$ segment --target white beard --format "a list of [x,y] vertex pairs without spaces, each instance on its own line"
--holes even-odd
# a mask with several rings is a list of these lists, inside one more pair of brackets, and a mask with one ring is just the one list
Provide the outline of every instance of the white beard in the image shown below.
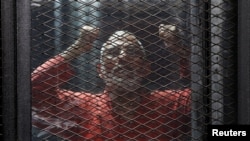
[[[104,78],[103,78],[107,86],[111,87],[113,89],[126,89],[128,91],[132,92],[136,90],[141,87],[141,83],[140,85],[142,78],[140,76],[136,75],[136,73],[135,72],[131,72],[128,70],[120,70],[117,72],[116,73],[114,68],[111,73],[104,73]],[[118,74],[120,75],[117,75]]]

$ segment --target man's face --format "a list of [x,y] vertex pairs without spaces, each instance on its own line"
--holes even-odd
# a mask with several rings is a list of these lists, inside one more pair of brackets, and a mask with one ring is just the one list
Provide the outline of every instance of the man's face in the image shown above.
[[143,63],[144,65],[144,59],[143,59],[145,54],[144,50],[140,43],[135,37],[135,36],[130,33],[127,33],[123,31],[118,31],[110,37],[108,41],[104,44],[102,48],[101,59],[101,73],[102,77],[106,83],[107,86],[111,86],[116,89],[119,88],[125,89],[128,91],[133,91],[139,88],[140,86],[141,81],[144,68]]

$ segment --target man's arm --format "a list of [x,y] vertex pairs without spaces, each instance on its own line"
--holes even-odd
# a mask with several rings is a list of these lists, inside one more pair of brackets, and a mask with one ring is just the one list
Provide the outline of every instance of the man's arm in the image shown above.
[[81,31],[80,38],[73,44],[63,52],[59,55],[61,56],[66,60],[70,60],[75,58],[82,54],[91,50],[92,49],[92,45],[93,43],[96,39],[99,33],[99,29],[95,27],[87,26],[83,26],[81,29]]
[[169,25],[161,24],[159,27],[159,35],[160,37],[163,41],[165,46],[170,53],[175,54],[178,56],[178,61],[180,78],[189,78],[190,76],[190,57],[191,53],[190,48],[186,47],[182,41],[183,35],[182,37],[183,31],[176,26],[174,25]]
[[54,91],[59,88],[60,85],[67,81],[73,76],[73,72],[68,62],[71,60],[88,51],[92,48],[92,44],[95,39],[97,38],[99,31],[99,29],[94,27],[88,26],[83,26],[81,30],[81,33],[79,39],[73,44],[64,51],[58,55],[55,56],[47,61],[37,68],[36,68],[32,74],[32,85],[33,95],[35,95],[39,93],[47,93],[51,95],[56,92]]

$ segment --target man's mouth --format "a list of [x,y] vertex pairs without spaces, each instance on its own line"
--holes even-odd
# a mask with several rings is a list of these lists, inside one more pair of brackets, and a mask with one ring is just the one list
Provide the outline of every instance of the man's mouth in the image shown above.
[[113,72],[115,75],[116,76],[120,78],[127,79],[133,79],[136,75],[136,71],[135,67],[131,66],[119,66],[115,68],[114,68]]
[[114,73],[122,71],[126,71],[131,72],[135,71],[135,66],[130,65],[126,65],[122,66],[120,65],[118,66],[113,69],[114,71],[113,70]]

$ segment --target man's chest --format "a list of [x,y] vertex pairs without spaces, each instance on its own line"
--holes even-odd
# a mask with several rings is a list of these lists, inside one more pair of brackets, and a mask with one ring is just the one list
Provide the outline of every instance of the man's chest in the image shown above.
[[[71,123],[75,123],[70,127],[64,128],[64,126],[60,126],[60,130],[57,126],[56,135],[59,130],[62,131],[66,131],[71,133],[72,138],[68,140],[76,141],[84,139],[96,141],[103,141],[107,140],[112,139],[116,141],[128,141],[134,139],[134,140],[147,141],[154,139],[168,141],[166,140],[170,140],[169,137],[175,137],[176,130],[185,121],[180,121],[180,113],[177,107],[176,102],[169,102],[150,99],[145,100],[141,101],[140,105],[135,111],[132,119],[128,120],[121,115],[115,113],[114,108],[107,100],[103,99],[101,100],[95,99],[93,100],[89,100],[84,104],[75,105],[67,108],[67,110],[56,114],[59,116],[60,114],[60,119],[64,119],[66,121],[71,121]],[[48,132],[54,133],[52,127]],[[64,138],[64,135],[61,136]]]
[[173,129],[177,126],[176,117],[176,111],[172,108],[175,106],[170,104],[162,105],[157,102],[152,101],[151,103],[141,103],[141,107],[140,105],[133,114],[134,114],[131,119],[126,119],[124,116],[116,114],[113,110],[113,108],[107,105],[103,107],[102,111],[98,111],[98,109],[94,108],[88,111],[88,122],[85,122],[85,124],[81,124],[86,128],[91,129],[87,134],[83,134],[83,136],[88,137],[94,138],[98,136],[101,136],[105,138],[114,138],[121,141],[125,140],[134,139],[142,141],[148,141],[153,138],[159,139],[164,138],[162,139],[167,139],[170,134],[173,134]]

